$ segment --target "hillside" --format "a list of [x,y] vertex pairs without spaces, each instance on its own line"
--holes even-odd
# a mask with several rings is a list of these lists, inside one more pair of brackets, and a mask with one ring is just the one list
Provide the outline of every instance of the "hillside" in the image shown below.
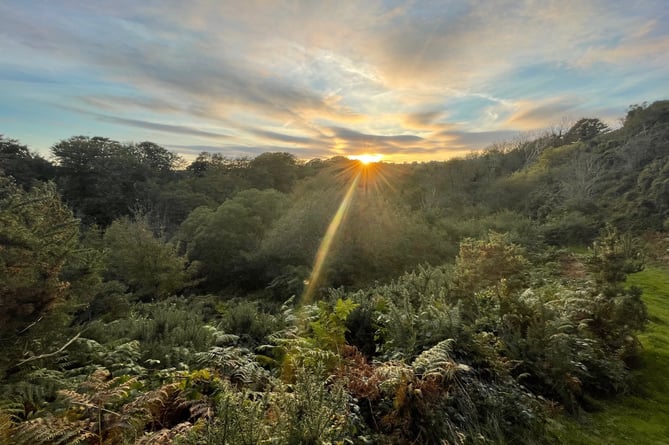
[[[265,153],[253,159],[230,159],[204,152],[188,165],[168,150],[149,142],[122,143],[101,137],[76,136],[54,144],[50,163],[13,139],[0,138],[0,330],[1,443],[180,444],[322,443],[531,444],[580,439],[584,444],[627,439],[643,443],[662,437],[666,382],[661,371],[666,361],[666,272],[646,265],[664,261],[660,246],[669,226],[669,100],[630,108],[621,128],[612,131],[595,118],[582,119],[567,129],[493,146],[463,159],[419,164],[362,163],[341,157],[303,162],[286,153]],[[649,409],[654,415],[632,416]]]

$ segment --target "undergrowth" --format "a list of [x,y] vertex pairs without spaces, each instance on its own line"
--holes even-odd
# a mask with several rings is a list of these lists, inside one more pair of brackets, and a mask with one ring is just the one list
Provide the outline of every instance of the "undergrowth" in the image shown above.
[[630,394],[620,398],[599,402],[596,412],[582,415],[578,420],[564,418],[560,423],[555,425],[556,435],[561,443],[579,445],[609,444],[613,445],[642,444],[669,444],[669,378],[667,371],[669,367],[669,269],[655,266],[629,276],[628,284],[643,288],[643,299],[647,306],[649,315],[649,322],[646,330],[638,336],[644,348],[637,368],[633,373],[635,383]]

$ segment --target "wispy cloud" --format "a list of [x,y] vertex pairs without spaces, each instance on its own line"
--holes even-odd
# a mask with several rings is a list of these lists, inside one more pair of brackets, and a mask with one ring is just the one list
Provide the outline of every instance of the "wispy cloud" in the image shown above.
[[472,132],[453,131],[449,132],[443,132],[441,135],[449,140],[450,147],[479,149],[493,144],[511,140],[518,136],[520,132],[511,130],[500,130],[496,131]]
[[252,134],[261,138],[283,142],[292,144],[315,145],[319,145],[320,141],[312,138],[299,136],[293,136],[276,132],[263,130],[253,129],[247,130]]
[[129,119],[111,116],[98,115],[97,118],[102,121],[129,126],[170,133],[194,136],[198,136],[216,139],[226,139],[230,136],[213,132],[205,131],[190,127],[181,125],[174,125],[151,122],[133,119]]
[[524,130],[530,130],[544,128],[553,124],[558,124],[566,120],[573,119],[574,115],[580,104],[576,100],[561,99],[538,103],[532,102],[520,103],[518,111],[511,116],[508,120],[509,124],[516,128]]

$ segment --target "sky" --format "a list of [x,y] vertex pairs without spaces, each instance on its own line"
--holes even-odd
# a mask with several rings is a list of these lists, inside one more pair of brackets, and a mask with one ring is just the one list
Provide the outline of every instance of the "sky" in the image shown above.
[[611,126],[619,125],[629,105],[669,98],[669,3],[665,0],[461,0],[457,1],[199,0],[0,0],[0,134],[16,139],[48,158],[50,146],[73,135],[102,136],[124,142],[152,141],[191,159],[204,150],[232,157],[253,156],[270,151],[290,152],[302,160],[378,152],[389,162],[444,160],[490,146],[569,125],[582,117],[598,117]]

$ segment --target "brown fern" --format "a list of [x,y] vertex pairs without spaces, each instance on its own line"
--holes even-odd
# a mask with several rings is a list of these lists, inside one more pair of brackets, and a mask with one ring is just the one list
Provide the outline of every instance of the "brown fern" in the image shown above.
[[135,441],[133,445],[171,445],[174,443],[174,439],[180,436],[185,436],[192,427],[193,425],[189,422],[183,422],[171,428],[165,428],[153,433],[144,435]]
[[94,423],[87,420],[81,420],[75,421],[62,417],[47,416],[23,422],[16,428],[16,432],[12,438],[12,443],[16,445],[31,445],[38,444],[51,445],[91,443],[99,436],[91,431],[94,427]]

